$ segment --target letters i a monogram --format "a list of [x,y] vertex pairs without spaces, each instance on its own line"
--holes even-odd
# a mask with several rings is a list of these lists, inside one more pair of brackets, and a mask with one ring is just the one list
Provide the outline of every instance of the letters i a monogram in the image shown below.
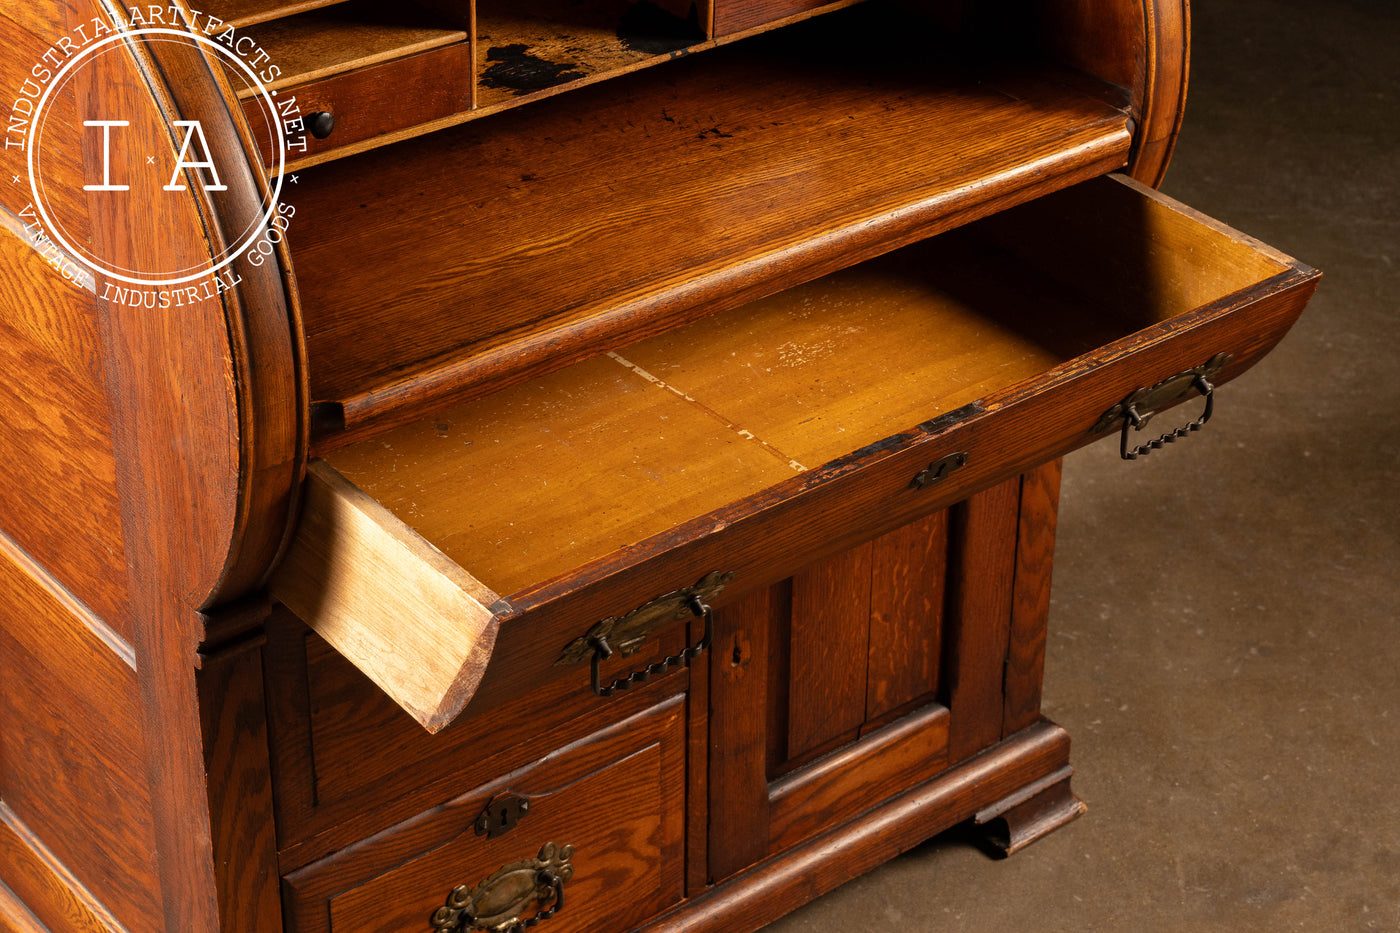
[[[185,169],[207,169],[214,184],[204,184],[206,191],[223,191],[228,189],[222,184],[210,152],[200,121],[174,121],[175,126],[185,128],[185,135],[177,157],[177,163],[169,182],[163,186],[163,191],[186,191],[186,187],[179,183],[181,171]],[[83,191],[128,191],[130,186],[110,184],[111,127],[128,127],[130,121],[105,120],[84,121],[84,127],[103,127],[103,176],[101,185],[83,185]],[[196,135],[198,140],[194,155],[205,153],[205,161],[185,161]]]

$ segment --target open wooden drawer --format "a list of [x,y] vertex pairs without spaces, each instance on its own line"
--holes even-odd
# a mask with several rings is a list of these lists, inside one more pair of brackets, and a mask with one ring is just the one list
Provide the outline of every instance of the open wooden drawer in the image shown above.
[[1139,419],[1233,378],[1261,357],[1290,328],[1316,284],[1318,273],[1133,181],[1101,177],[817,280],[333,450],[311,466],[301,527],[272,584],[272,592],[430,730],[442,728],[471,701],[492,705],[555,677],[588,678],[587,652],[565,652],[597,623],[716,574],[734,575],[719,600],[783,578],[805,563],[965,498],[973,492],[1120,428],[1130,395]]

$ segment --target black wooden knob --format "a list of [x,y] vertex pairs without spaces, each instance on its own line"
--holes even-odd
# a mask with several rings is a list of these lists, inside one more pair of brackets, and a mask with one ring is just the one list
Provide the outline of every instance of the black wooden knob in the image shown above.
[[313,136],[319,139],[325,139],[332,133],[335,123],[334,115],[326,111],[318,111],[310,115],[308,119],[308,125]]

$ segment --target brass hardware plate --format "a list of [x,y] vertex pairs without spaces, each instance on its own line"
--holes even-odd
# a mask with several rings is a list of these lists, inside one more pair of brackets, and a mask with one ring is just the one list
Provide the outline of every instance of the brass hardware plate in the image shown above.
[[579,664],[595,656],[595,647],[600,641],[611,646],[612,651],[628,656],[636,653],[653,631],[667,623],[692,617],[694,600],[707,605],[718,596],[734,577],[734,573],[713,571],[693,585],[661,596],[621,616],[605,619],[593,626],[587,634],[576,639],[564,648],[555,664],[561,666]]
[[[480,930],[496,933],[533,926],[559,912],[563,907],[563,886],[574,874],[572,859],[575,847],[548,842],[540,849],[538,857],[505,865],[472,888],[461,884],[449,894],[443,907],[438,908],[430,920],[431,928],[436,933],[468,933]],[[523,916],[533,902],[542,906],[534,917],[525,920]]]
[[504,835],[514,828],[529,811],[530,800],[512,793],[506,792],[492,798],[473,824],[477,835],[485,835],[488,839]]
[[1141,428],[1158,411],[1183,398],[1203,379],[1209,384],[1214,384],[1219,374],[1232,358],[1230,354],[1220,353],[1201,366],[1179,373],[1152,386],[1138,389],[1104,413],[1092,429],[1095,434],[1106,432],[1117,424],[1119,420],[1127,417],[1130,409],[1135,411]]
[[931,463],[914,477],[912,483],[916,488],[923,489],[940,482],[952,473],[966,465],[969,460],[969,454],[965,452],[957,452],[945,456]]

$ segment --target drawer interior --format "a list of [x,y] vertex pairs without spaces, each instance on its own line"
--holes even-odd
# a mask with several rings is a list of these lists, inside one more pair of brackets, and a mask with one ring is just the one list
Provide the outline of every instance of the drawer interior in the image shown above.
[[[792,571],[773,562],[815,559],[856,535],[875,536],[1007,476],[1057,457],[1105,432],[1100,416],[1131,392],[1230,353],[1221,382],[1248,367],[1289,328],[1316,280],[1315,272],[1130,180],[1108,175],[737,308],[730,309],[322,453],[314,465],[298,537],[272,584],[274,594],[432,731],[442,727],[471,699],[488,663],[517,689],[556,673],[558,649],[605,615],[620,614],[713,571],[739,571],[748,587]],[[958,449],[977,463],[933,493],[910,494],[914,473]],[[523,635],[525,618],[547,620],[539,641]]]
[[586,564],[966,405],[1042,376],[1067,362],[1289,270],[1289,260],[1114,179],[1101,179],[876,259],[327,453],[326,462],[497,594],[520,594]]

